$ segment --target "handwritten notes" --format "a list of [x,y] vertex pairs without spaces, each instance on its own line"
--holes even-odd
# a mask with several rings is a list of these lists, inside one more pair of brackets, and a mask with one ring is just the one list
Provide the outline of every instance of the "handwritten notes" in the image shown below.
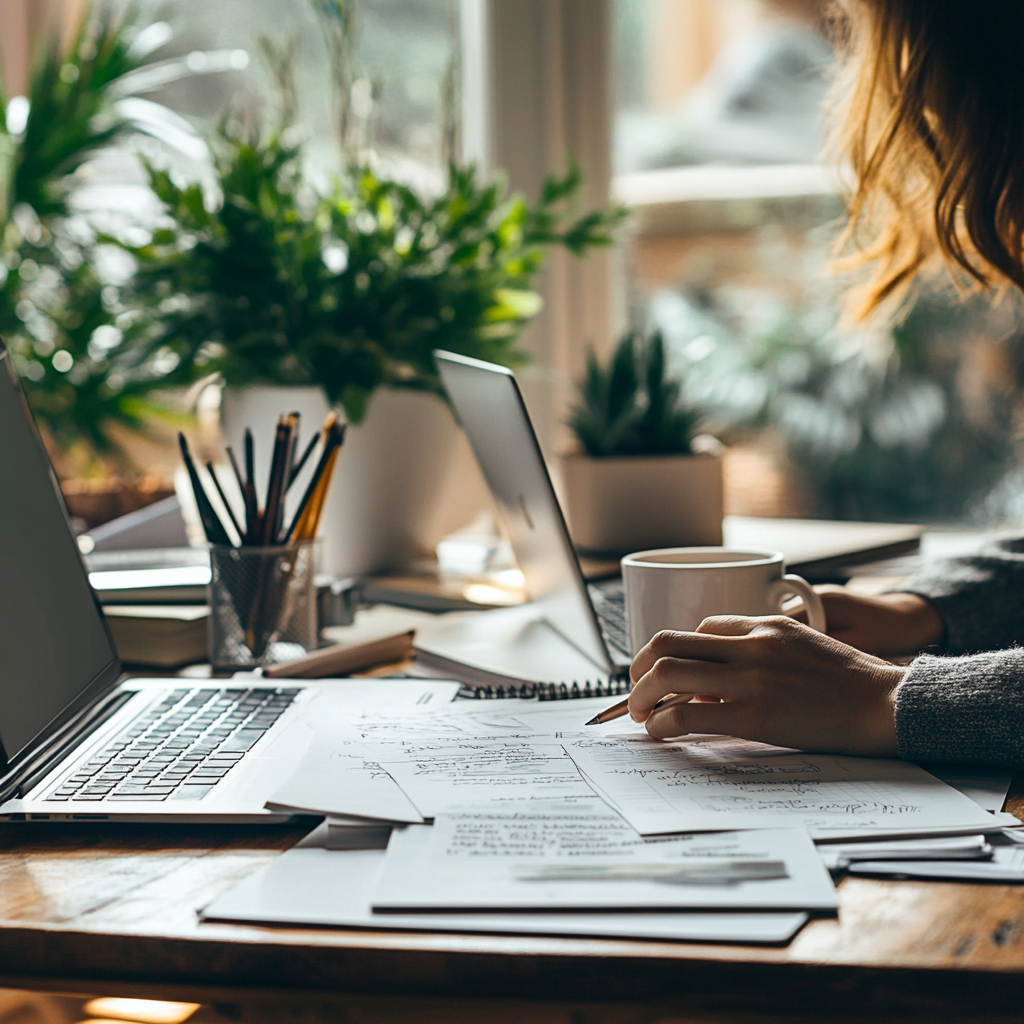
[[[303,762],[267,802],[271,808],[304,810],[397,822],[418,822],[439,812],[475,804],[486,805],[530,801],[557,796],[594,796],[559,742],[566,729],[575,733],[582,723],[607,704],[607,697],[572,701],[542,703],[517,700],[466,702],[433,707],[337,709],[322,722]],[[530,745],[541,740],[540,749]]]
[[723,908],[833,910],[837,894],[805,830],[767,830],[645,840],[609,809],[582,802],[573,810],[533,810],[512,814],[485,813],[438,815],[433,827],[411,826],[393,833],[381,878],[373,896],[374,911],[538,910]]
[[425,740],[398,744],[367,746],[367,751],[381,767],[390,774],[424,817],[429,818],[451,811],[474,807],[506,806],[562,798],[592,798],[594,794],[560,743],[492,738],[482,740]]
[[695,744],[684,741],[666,744],[643,739],[602,737],[567,740],[566,747],[586,778],[642,836],[689,831],[806,827],[815,838],[840,838],[860,835],[954,831],[991,827],[993,818],[972,801],[914,765],[896,761],[788,752],[753,754],[736,741],[705,738]]

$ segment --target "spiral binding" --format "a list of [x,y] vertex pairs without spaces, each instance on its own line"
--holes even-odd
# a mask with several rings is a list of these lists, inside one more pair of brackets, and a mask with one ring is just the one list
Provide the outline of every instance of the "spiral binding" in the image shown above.
[[609,676],[606,680],[585,681],[582,686],[577,682],[567,683],[531,683],[479,686],[463,685],[459,692],[458,697],[466,699],[497,699],[510,698],[533,699],[544,701],[575,699],[601,696],[605,697],[627,695],[631,689],[631,683],[627,674]]

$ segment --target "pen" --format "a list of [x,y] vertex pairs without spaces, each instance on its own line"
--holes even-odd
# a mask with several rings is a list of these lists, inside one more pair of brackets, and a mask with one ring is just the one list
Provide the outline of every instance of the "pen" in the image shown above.
[[[587,726],[606,723],[624,716],[628,713],[628,697],[600,713],[584,724]],[[654,705],[652,712],[666,706],[669,701],[674,703],[679,694],[667,694]],[[691,699],[691,695],[685,695],[687,701]]]

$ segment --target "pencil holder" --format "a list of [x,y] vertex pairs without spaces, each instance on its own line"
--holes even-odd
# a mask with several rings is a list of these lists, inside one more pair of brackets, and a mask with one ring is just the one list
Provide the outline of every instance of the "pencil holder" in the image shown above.
[[208,648],[209,660],[214,668],[226,670],[249,669],[301,656],[295,645],[308,652],[318,646],[318,629],[315,581],[315,540],[310,540],[277,547],[231,547],[215,545],[210,547],[211,579],[209,590]]

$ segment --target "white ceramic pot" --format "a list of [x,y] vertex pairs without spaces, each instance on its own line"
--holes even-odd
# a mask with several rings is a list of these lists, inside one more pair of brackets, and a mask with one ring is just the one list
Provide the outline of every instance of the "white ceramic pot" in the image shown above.
[[722,544],[723,496],[722,458],[717,454],[668,456],[592,458],[584,455],[565,455],[561,461],[564,498],[571,536],[577,547],[587,552],[617,556],[638,550],[661,547],[718,545]]
[[[431,552],[444,531],[442,510],[452,466],[458,452],[459,432],[448,408],[433,395],[408,391],[379,390],[371,399],[365,422],[348,428],[320,528],[323,571],[339,576],[379,572],[403,567],[416,558]],[[297,411],[302,415],[300,445],[304,446],[330,410],[322,391],[316,387],[251,387],[225,389],[222,401],[222,418],[225,438],[242,460],[244,427],[251,426],[256,437],[257,490],[264,495],[274,428],[279,413]],[[290,496],[293,503],[302,496],[297,493]]]

